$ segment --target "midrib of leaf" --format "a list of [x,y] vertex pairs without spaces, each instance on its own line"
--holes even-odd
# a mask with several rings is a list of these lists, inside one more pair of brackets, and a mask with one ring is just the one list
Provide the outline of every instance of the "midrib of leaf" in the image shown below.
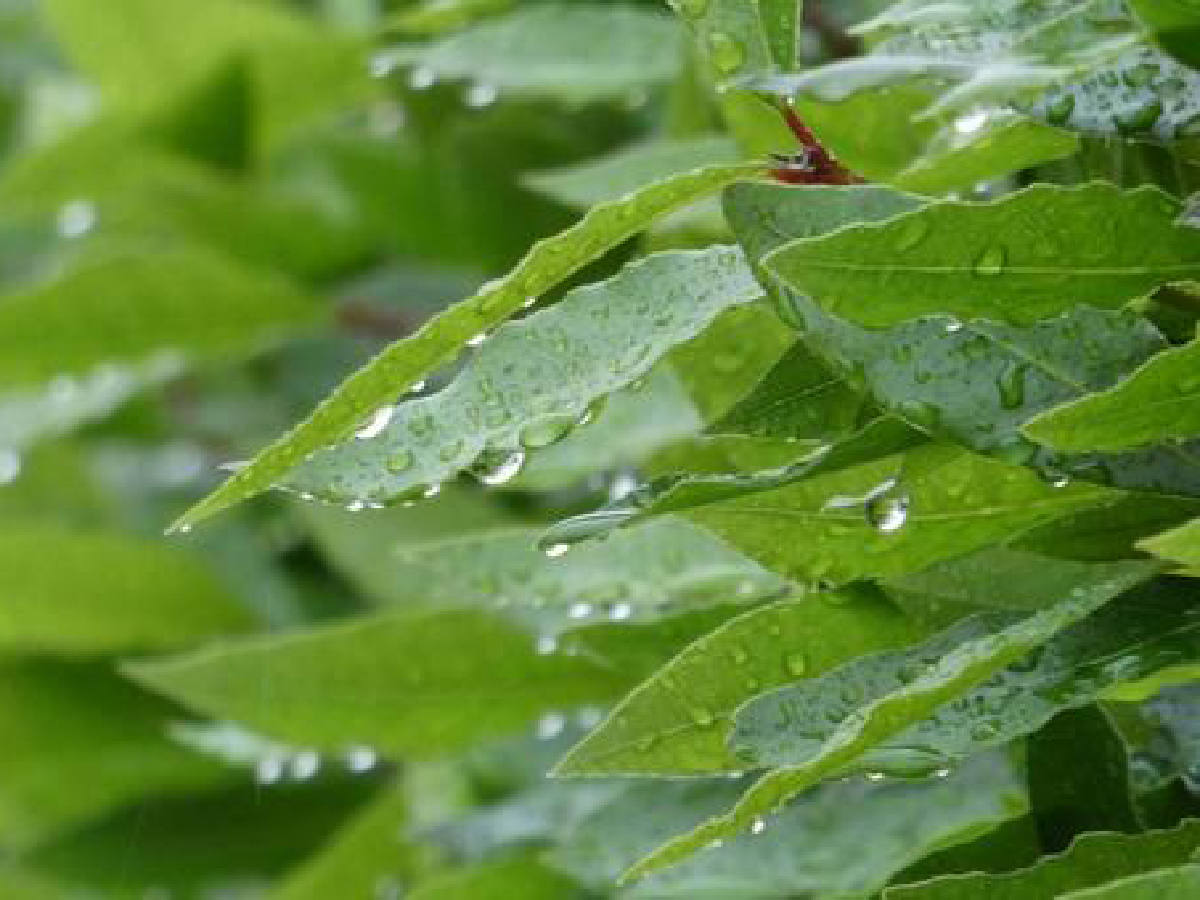
[[[992,517],[1020,510],[1039,509],[1053,509],[1060,505],[1074,506],[1078,501],[1074,498],[1049,498],[1042,501],[1028,502],[1018,505],[982,507],[968,511],[920,514],[915,512],[908,514],[909,523],[950,521]],[[862,514],[834,513],[823,511],[812,512],[781,507],[759,506],[746,509],[730,506],[721,508],[721,516],[757,516],[768,515],[773,517],[828,522],[844,521],[858,523],[862,522]]]
[[761,171],[759,163],[701,168],[655,184],[625,198],[594,207],[578,223],[558,235],[539,241],[508,275],[426,323],[418,332],[391,345],[371,362],[345,381],[318,406],[311,416],[258,454],[251,462],[179,518],[170,529],[180,531],[268,488],[275,480],[318,449],[346,438],[371,411],[407,390],[431,370],[452,360],[474,335],[493,327],[517,312],[528,299],[544,293],[604,253],[636,234],[656,217],[701,198],[733,182]]
[[[1161,272],[1200,272],[1200,263],[1183,263],[1151,266],[1034,266],[1005,264],[1004,271],[1008,274],[1052,275],[1056,276],[1084,274],[1104,276],[1131,274],[1151,274]],[[898,272],[924,274],[955,274],[974,271],[974,265],[945,265],[860,264],[834,260],[819,261],[807,260],[804,265],[809,268],[861,272]],[[881,230],[888,226],[884,224],[860,226],[855,230]]]
[[[896,734],[956,696],[986,680],[989,676],[1013,663],[1064,628],[1083,618],[1112,597],[1103,593],[1084,601],[1069,601],[1025,619],[1001,634],[970,642],[952,651],[935,667],[903,689],[870,704],[858,715],[849,718],[836,728],[815,757],[803,765],[776,768],[751,787],[729,813],[709,820],[693,831],[669,841],[632,867],[622,879],[627,882],[677,862],[711,842],[748,828],[756,818],[827,777],[835,775],[876,744]],[[991,653],[983,652],[988,641],[1000,645]]]

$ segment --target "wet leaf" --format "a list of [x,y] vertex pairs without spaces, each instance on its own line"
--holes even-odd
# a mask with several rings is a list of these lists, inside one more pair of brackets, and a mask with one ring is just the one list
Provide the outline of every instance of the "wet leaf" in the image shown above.
[[[1113,309],[1168,282],[1200,276],[1200,232],[1178,225],[1179,202],[1155,187],[1124,191],[1099,182],[1075,187],[1036,185],[995,201],[980,203],[943,201],[881,223],[853,226],[822,237],[797,239],[767,257],[764,264],[790,286],[811,296],[831,313],[876,328],[927,315],[951,315],[963,319],[979,317],[1025,325],[1060,314],[1081,303]],[[1098,218],[1107,225],[1095,228]]]
[[301,494],[341,504],[386,503],[475,467],[485,482],[503,483],[518,473],[527,454],[554,443],[590,416],[589,409],[609,394],[638,380],[672,347],[698,335],[722,310],[757,299],[762,292],[736,248],[716,248],[707,251],[658,253],[628,267],[611,280],[574,290],[556,305],[499,328],[479,344],[462,370],[447,387],[432,395],[381,408],[352,440],[318,452],[297,466],[284,483]]
[[474,336],[514,315],[528,299],[547,291],[598,256],[644,228],[656,216],[689,203],[755,171],[754,166],[730,166],[696,170],[649,187],[628,198],[595,207],[579,223],[559,235],[537,243],[509,275],[432,320],[418,334],[394,344],[337,388],[306,421],[266,448],[245,468],[180,518],[175,527],[190,525],[264,490],[312,452],[346,438],[382,405],[392,401],[433,369],[452,360]]
[[744,765],[730,755],[724,744],[736,707],[758,694],[801,677],[815,677],[860,654],[908,644],[919,639],[922,631],[882,600],[839,594],[817,594],[798,600],[789,600],[746,613],[691,645],[626,697],[605,722],[569,753],[555,770],[558,775],[673,775],[740,770]]

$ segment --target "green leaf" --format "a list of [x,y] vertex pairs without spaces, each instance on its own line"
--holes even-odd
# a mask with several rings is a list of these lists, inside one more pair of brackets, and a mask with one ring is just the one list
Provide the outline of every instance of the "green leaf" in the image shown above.
[[738,770],[744,767],[726,750],[725,741],[735,708],[753,696],[803,675],[814,677],[858,655],[904,645],[919,639],[921,631],[889,604],[876,598],[855,599],[850,595],[818,594],[796,601],[790,600],[748,612],[694,643],[626,697],[601,726],[570,751],[555,770],[557,775],[673,775]]
[[1200,340],[1160,353],[1109,390],[1087,396],[1044,413],[1025,426],[1024,430],[1032,439],[1064,451],[1092,451],[1113,452],[1168,439],[1192,438],[1200,434],[1200,403]]
[[[774,769],[748,790],[732,810],[663,845],[632,868],[625,877],[632,879],[675,863],[711,842],[747,829],[757,817],[768,813],[781,803],[807,789],[854,766],[864,753],[915,727],[944,704],[972,690],[1002,670],[1026,656],[1063,629],[1085,617],[1129,583],[1095,584],[1094,589],[993,632],[985,626],[983,617],[969,620],[955,630],[966,630],[961,644],[954,641],[934,651],[929,661],[903,680],[885,664],[887,687],[859,708],[857,694],[831,698],[830,710],[839,712],[839,722],[811,746],[812,754],[803,762]],[[865,672],[887,653],[848,663],[847,670],[860,668]],[[912,754],[902,753],[902,764],[911,764]],[[832,681],[827,675],[817,685]]]
[[800,4],[791,0],[753,0],[749,3],[736,0],[669,0],[694,30],[698,45],[716,74],[722,79],[777,70],[789,71],[795,66],[799,32]]
[[388,52],[392,63],[419,66],[437,78],[451,79],[468,78],[506,94],[522,96],[546,96],[575,103],[624,97],[633,91],[671,79],[678,71],[682,48],[679,29],[671,18],[646,9],[624,5],[575,4],[527,6],[458,31],[429,44],[400,46]]
[[974,897],[980,900],[1027,900],[1034,897],[1060,897],[1067,892],[1103,885],[1115,879],[1156,868],[1173,866],[1188,861],[1200,838],[1200,823],[1192,821],[1168,830],[1148,832],[1140,835],[1106,834],[1083,834],[1062,854],[1045,857],[1033,866],[1014,872],[996,875],[980,873],[944,876],[922,883],[890,888],[885,892],[885,900],[960,900],[964,897]]
[[[924,315],[939,314],[1028,324],[1065,312],[1078,303],[1115,308],[1165,283],[1196,277],[1200,272],[1200,231],[1176,224],[1180,203],[1155,187],[1124,191],[1100,182],[1074,187],[1035,185],[995,201],[980,203],[947,201],[880,223],[846,228],[826,236],[796,240],[771,254],[764,263],[789,286],[808,294],[834,314],[871,326],[886,326]],[[1110,222],[1112,227],[1095,229],[1097,218]]]
[[524,179],[529,186],[565,204],[586,208],[597,203],[610,202],[654,183],[702,166],[736,163],[740,157],[736,145],[727,138],[719,136],[703,136],[687,139],[666,140],[660,139],[624,147],[605,156],[560,169],[531,173]]
[[965,134],[953,125],[941,129],[922,156],[888,180],[900,188],[931,195],[972,188],[1015,172],[1073,155],[1079,150],[1080,139],[1073,133],[1020,116],[994,116],[983,129]]
[[[770,819],[763,819],[754,834],[738,836],[721,845],[705,849],[680,865],[652,875],[622,893],[628,898],[856,897],[874,894],[892,874],[929,852],[985,831],[1019,813],[1024,805],[1023,789],[1010,763],[998,754],[979,757],[945,778],[921,783],[879,784],[863,780],[846,780],[825,785],[801,796]],[[633,788],[567,834],[551,857],[553,863],[602,891],[632,863],[667,836],[689,826],[733,798],[734,790],[709,783],[654,782]]]
[[1013,548],[1082,561],[1100,561],[1136,557],[1141,553],[1135,546],[1140,540],[1200,514],[1200,500],[1131,494],[1113,505],[1100,510],[1086,511],[1059,519],[1025,533],[1012,544]]
[[526,454],[557,441],[588,416],[589,407],[603,397],[642,378],[669,348],[697,336],[723,310],[761,297],[761,289],[736,248],[658,253],[629,266],[611,280],[573,290],[556,305],[501,327],[479,346],[459,375],[442,392],[380,409],[370,424],[350,441],[317,453],[290,472],[285,483],[293,490],[335,503],[385,503],[474,467],[486,482],[508,481],[523,464]]
[[156,544],[116,535],[67,530],[53,526],[13,523],[0,527],[0,570],[5,572],[5,588],[0,604],[0,650],[81,654],[116,651],[175,649],[204,639],[247,630],[252,622],[248,612],[197,558]]
[[1135,833],[1143,829],[1134,800],[1127,748],[1104,710],[1096,703],[1059,712],[1027,740],[1027,779],[1030,793],[1031,809],[1043,848],[1055,851],[1064,850],[1077,834],[1104,831]]
[[[1025,619],[1012,614],[986,613],[965,618],[918,646],[858,657],[818,679],[807,679],[755,698],[739,708],[729,747],[743,762],[758,766],[802,768],[816,763],[839,733],[854,729],[846,723],[902,694],[920,695],[908,686],[924,680],[938,691],[936,669],[973,652],[984,654],[991,635],[1000,635],[996,646],[1002,651],[1010,629],[1019,638],[1022,630],[1038,627],[1038,617],[1054,620],[1061,614],[1071,617],[1070,606],[1093,609],[1155,573],[1154,564],[1132,562],[1095,567],[1070,589],[1059,595],[1059,602]],[[970,685],[942,707],[928,710],[843,763],[842,771],[881,771],[891,774],[923,774],[946,767],[980,750],[1002,745],[1039,727],[1061,708],[1088,703],[1105,686],[1122,679],[1121,673],[1094,674],[1095,661],[1138,651],[1138,644],[1114,627],[1116,615],[1130,616],[1142,611],[1132,600],[1057,635],[1043,653],[1001,672],[982,686]],[[1169,652],[1175,649],[1169,628],[1179,628],[1181,617],[1177,609],[1146,611],[1136,628],[1146,642],[1165,636]],[[1136,656],[1122,661],[1124,669],[1135,670],[1161,664],[1161,656],[1145,651],[1146,663]]]
[[80,825],[123,804],[158,795],[183,793],[219,784],[229,773],[221,766],[190,753],[166,738],[164,724],[177,710],[114,676],[107,665],[56,662],[46,659],[8,657],[0,665],[0,742],[4,747],[5,764],[0,779],[0,841],[8,848],[26,846]]
[[528,299],[542,294],[609,249],[641,230],[656,216],[689,203],[755,171],[751,165],[699,169],[666,182],[657,183],[628,198],[595,207],[578,224],[556,236],[537,243],[508,276],[481,289],[474,297],[444,312],[411,337],[395,343],[364,368],[349,378],[318,407],[309,419],[272,444],[220,488],[183,515],[174,527],[183,528],[262,491],[314,451],[348,437],[372,411],[404,392],[433,369],[454,359],[474,335],[493,327],[517,312]]
[[562,557],[550,558],[536,548],[540,528],[520,528],[398,548],[387,568],[394,583],[411,585],[404,602],[478,606],[499,609],[544,635],[588,625],[598,620],[647,621],[682,611],[732,602],[748,603],[787,592],[788,583],[735,552],[707,532],[681,519],[664,518],[614,533],[608,540],[579,546]]
[[849,436],[862,415],[864,402],[844,378],[831,372],[802,342],[797,342],[753,390],[709,430],[719,434],[746,434],[755,436],[831,440]]
[[518,853],[483,863],[473,868],[447,873],[417,884],[414,890],[405,895],[413,900],[562,900],[580,895],[569,880],[547,868],[532,853]]
[[687,510],[685,517],[709,529],[766,567],[798,580],[826,579],[838,584],[864,577],[892,578],[920,570],[938,561],[968,553],[1060,516],[1109,503],[1117,497],[1113,492],[1077,483],[1055,488],[1026,470],[939,446],[918,447],[902,457],[891,457],[765,491],[715,502]]
[[37,384],[60,375],[91,375],[105,363],[142,362],[156,351],[171,349],[198,360],[241,349],[315,320],[318,310],[312,299],[278,277],[242,266],[198,248],[184,248],[151,254],[90,260],[42,287],[6,297],[0,307],[0,377],[7,387]]
[[426,754],[460,748],[481,739],[521,730],[545,709],[602,701],[619,695],[637,680],[641,670],[630,661],[641,651],[651,658],[668,655],[691,635],[665,640],[656,633],[645,635],[643,648],[632,634],[611,660],[603,644],[588,646],[588,635],[579,654],[556,652],[553,646],[536,647],[534,640],[495,617],[468,610],[435,614],[383,613],[285,636],[252,639],[156,661],[133,663],[126,668],[135,679],[209,715],[241,721],[260,731],[299,745],[336,748],[357,742],[403,753]]
[[408,797],[400,788],[386,785],[374,799],[335,834],[332,839],[290,873],[270,895],[273,900],[320,900],[334,894],[370,896],[376,885],[390,877],[408,876],[413,866],[414,850],[396,839],[407,818]]
[[1200,56],[1196,49],[1200,42],[1200,8],[1194,0],[1131,0],[1131,8],[1143,22],[1152,28],[1159,43],[1173,55],[1193,68],[1200,68]]
[[1063,900],[1190,900],[1200,889],[1200,865],[1192,864],[1125,877],[1108,884],[1063,895]]
[[390,20],[390,25],[400,31],[422,34],[434,34],[462,27],[478,19],[509,8],[514,0],[422,0],[413,6],[398,11]]

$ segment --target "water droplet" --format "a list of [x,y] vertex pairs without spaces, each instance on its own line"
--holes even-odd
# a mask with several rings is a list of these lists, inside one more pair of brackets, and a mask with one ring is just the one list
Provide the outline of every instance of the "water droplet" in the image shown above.
[[313,750],[304,750],[294,756],[290,764],[290,775],[294,780],[303,781],[311,779],[318,773],[321,762],[320,754]]
[[436,72],[432,69],[424,66],[416,66],[410,72],[408,82],[410,87],[414,90],[425,90],[433,86],[437,80]]
[[900,531],[907,523],[909,511],[909,498],[905,495],[885,495],[874,499],[867,504],[865,510],[868,523],[881,533],[890,534]]
[[963,134],[972,134],[982,129],[986,124],[991,114],[985,110],[980,110],[959,117],[955,121],[953,126],[958,133]]
[[385,406],[380,408],[373,414],[372,418],[355,432],[355,437],[361,440],[373,439],[383,433],[393,418],[395,411],[395,406]]
[[566,726],[566,717],[560,713],[552,712],[544,715],[537,722],[535,732],[538,739],[545,740],[550,740],[559,736],[564,730]]
[[558,558],[563,556],[571,549],[571,545],[567,543],[555,543],[545,549],[544,552],[547,557],[554,558]]
[[391,474],[398,475],[406,471],[412,467],[414,460],[412,452],[406,449],[400,449],[388,457],[385,464],[386,470]]
[[1020,408],[1025,403],[1026,375],[1028,368],[1027,364],[1010,362],[1001,374],[997,383],[1002,409],[1011,410]]
[[948,777],[951,773],[951,769],[947,767],[943,767],[936,770],[932,773],[933,777],[940,778],[944,778]]
[[69,239],[81,237],[94,228],[98,218],[98,211],[95,203],[81,198],[64,203],[58,212],[56,220],[56,230],[58,235],[63,238]]
[[715,717],[709,709],[702,707],[692,707],[689,712],[693,722],[698,726],[704,728],[712,726],[715,722]]
[[945,332],[949,334],[954,334],[960,332],[964,328],[964,324],[960,321],[956,319],[950,319],[946,324],[944,328]]
[[799,677],[803,676],[807,669],[807,661],[801,653],[794,652],[787,655],[785,662],[785,666],[787,670],[792,676]]
[[284,760],[276,755],[270,755],[264,757],[257,762],[255,768],[255,781],[262,786],[276,783],[281,780],[284,770]]
[[896,410],[900,417],[919,428],[930,430],[936,428],[940,420],[940,412],[937,407],[930,403],[922,401],[904,401],[897,406]]
[[347,771],[358,774],[367,772],[378,766],[379,758],[377,753],[372,747],[362,746],[355,746],[347,749],[343,755],[343,764]]
[[1200,390],[1200,374],[1188,376],[1179,380],[1175,383],[1175,390],[1182,394],[1190,394]]
[[17,451],[7,448],[0,448],[0,485],[8,484],[16,480],[22,469],[22,459]]
[[478,473],[478,477],[481,482],[490,486],[497,486],[505,484],[510,481],[520,473],[524,465],[526,456],[523,451],[518,450],[509,454],[493,467],[484,470]]
[[975,263],[974,271],[977,275],[986,276],[993,276],[1001,274],[1004,268],[1007,256],[1005,249],[999,246],[994,246],[984,250]]
[[423,498],[427,499],[431,499],[439,495],[441,491],[441,484],[432,484],[425,489],[422,495]]
[[1047,120],[1052,124],[1061,126],[1068,122],[1075,108],[1076,100],[1073,94],[1068,93],[1063,95],[1048,106],[1046,112]]
[[743,647],[735,647],[731,652],[731,656],[735,664],[740,665],[746,664],[750,658],[748,653]]
[[865,776],[867,780],[875,782],[884,780],[887,776],[882,772],[868,772]]
[[567,416],[552,416],[523,428],[520,435],[520,442],[527,448],[534,449],[544,447],[554,443],[563,438],[575,425],[575,419]]
[[930,226],[924,218],[916,217],[905,220],[900,227],[897,234],[895,246],[899,252],[907,252],[919,245],[930,234]]
[[1153,63],[1141,63],[1123,72],[1122,78],[1128,86],[1135,88],[1149,86],[1161,72],[1161,67]]
[[483,345],[487,339],[486,333],[479,333],[470,338],[466,343],[467,346],[473,348],[477,348]]
[[716,31],[709,36],[709,49],[713,63],[719,72],[725,75],[729,75],[740,69],[745,59],[744,49],[738,41],[724,32]]
[[439,459],[443,462],[449,463],[455,461],[463,452],[466,442],[462,439],[455,439],[442,446],[439,452]]
[[555,653],[558,649],[558,639],[553,635],[542,635],[537,638],[535,645],[535,650],[538,655],[547,655]]
[[464,95],[464,103],[470,108],[483,108],[495,103],[499,96],[499,91],[496,86],[488,83],[479,82],[469,86]]
[[591,616],[593,612],[593,608],[591,604],[583,602],[576,602],[570,606],[568,613],[571,619],[585,619]]
[[751,834],[758,835],[762,834],[766,830],[767,824],[763,817],[756,817],[753,822],[750,829]]
[[609,612],[609,618],[614,621],[620,621],[627,620],[632,616],[633,610],[632,605],[626,602],[622,602],[614,605]]
[[1115,122],[1119,131],[1123,133],[1134,133],[1149,130],[1159,121],[1163,113],[1163,104],[1159,101],[1155,100],[1143,104],[1133,109],[1115,116]]

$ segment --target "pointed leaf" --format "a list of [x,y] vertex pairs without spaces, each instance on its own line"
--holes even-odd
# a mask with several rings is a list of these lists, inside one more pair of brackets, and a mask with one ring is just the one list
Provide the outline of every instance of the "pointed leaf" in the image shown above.
[[[865,753],[919,723],[944,704],[969,691],[1036,649],[1064,628],[1080,620],[1110,598],[1120,585],[1107,590],[1098,585],[1095,590],[1011,624],[997,633],[985,629],[922,667],[915,677],[893,681],[892,690],[858,709],[855,715],[842,718],[814,748],[814,753],[805,762],[774,769],[754,785],[728,814],[710,819],[689,833],[668,842],[634,866],[625,876],[632,879],[671,865],[711,842],[747,829],[758,816],[765,815],[796,794],[846,770]],[[870,666],[875,658],[867,656],[862,661]],[[838,697],[839,705],[848,702]]]
[[555,652],[553,647],[536,648],[534,640],[497,618],[468,610],[435,614],[383,613],[293,634],[226,643],[211,649],[127,666],[135,679],[214,717],[238,720],[267,734],[304,746],[339,748],[355,742],[416,755],[456,749],[476,741],[522,729],[544,709],[602,701],[620,694],[639,678],[638,655],[657,661],[694,637],[686,631],[675,637],[667,627],[641,636],[630,634],[611,660],[602,641],[584,643],[577,653]]
[[[931,851],[963,840],[1017,815],[1024,806],[1023,789],[1010,763],[1000,755],[986,755],[944,778],[920,782],[879,784],[863,780],[848,780],[826,784],[794,800],[774,817],[764,819],[754,834],[738,836],[722,845],[706,849],[676,867],[652,875],[627,889],[622,895],[630,898],[757,897],[856,897],[874,894],[895,872]],[[626,868],[664,837],[688,826],[732,798],[733,791],[720,785],[654,782],[635,787],[571,831],[552,855],[552,863],[602,891]]]
[[1136,545],[1141,549],[1167,560],[1200,570],[1200,518],[1171,530],[1143,540]]
[[547,291],[601,254],[641,230],[654,217],[687,204],[755,171],[754,166],[729,166],[697,170],[651,186],[627,198],[595,207],[579,223],[561,234],[537,243],[508,276],[481,289],[475,296],[438,316],[412,337],[397,342],[335,390],[306,421],[262,451],[253,461],[183,516],[175,527],[185,527],[262,491],[314,451],[347,438],[360,423],[382,405],[405,392],[429,371],[452,360],[473,336],[499,324],[518,311],[527,300]]
[[1168,830],[1147,832],[1139,835],[1100,833],[1081,835],[1064,853],[1045,857],[1029,868],[997,875],[980,873],[944,876],[921,883],[890,888],[884,894],[885,900],[960,900],[964,897],[974,897],[980,900],[1027,900],[1034,897],[1060,897],[1066,892],[1105,884],[1114,879],[1156,868],[1171,866],[1188,861],[1200,840],[1200,823],[1191,821]]
[[[844,764],[846,769],[901,774],[933,771],[1034,730],[1061,708],[1088,703],[1102,689],[1122,678],[1116,671],[1098,675],[1089,668],[1095,661],[1139,645],[1116,627],[1116,616],[1131,617],[1143,611],[1132,600],[1104,611],[1053,638],[1043,653],[1001,672],[982,686],[965,685],[965,690],[927,717],[918,718]],[[859,657],[818,679],[808,679],[755,698],[739,708],[729,747],[745,762],[755,766],[802,767],[812,764],[855,716],[906,692],[908,684],[932,677],[932,672],[953,656],[962,657],[972,647],[983,653],[990,635],[1001,635],[1035,626],[1036,620],[1003,613],[985,613],[966,618],[916,647]],[[1054,618],[1048,610],[1063,608],[1063,603],[1094,608],[1155,573],[1155,564],[1131,562],[1096,567],[1070,590],[1060,594],[1059,604],[1034,615]],[[1169,609],[1136,619],[1137,637],[1147,641],[1164,637],[1169,649],[1190,644],[1167,631],[1180,626],[1179,610]],[[1129,660],[1129,670],[1161,664],[1161,655],[1154,662]]]
[[572,750],[556,769],[557,775],[671,775],[740,770],[743,766],[726,750],[725,741],[735,708],[753,696],[804,675],[812,678],[862,653],[905,645],[919,639],[921,631],[885,601],[833,594],[786,601],[747,613],[697,641],[630,694],[594,732]]
[[1023,431],[1035,440],[1067,452],[1096,451],[1113,452],[1168,439],[1192,438],[1200,434],[1200,349],[1200,340],[1160,353],[1109,390],[1087,396],[1044,413],[1026,426]]
[[[765,262],[787,285],[812,296],[833,314],[870,326],[886,326],[924,315],[945,314],[1027,324],[1065,312],[1078,303],[1115,308],[1166,283],[1200,277],[1200,231],[1176,224],[1180,203],[1155,187],[1122,191],[1105,182],[1073,187],[1036,185],[996,201],[983,203],[941,202],[882,223],[851,227],[823,237],[796,240],[772,254]],[[1095,229],[1097,219],[1110,223],[1106,229]]]
[[823,578],[840,584],[864,577],[897,577],[1000,541],[1056,517],[1112,502],[1118,495],[1105,489],[1077,483],[1055,488],[1028,471],[940,446],[918,447],[903,457],[892,457],[766,491],[720,501],[686,510],[685,517],[713,531],[733,546],[779,573],[805,582]]
[[594,402],[644,376],[669,348],[697,336],[722,310],[757,299],[762,291],[736,248],[659,253],[633,264],[608,281],[576,289],[556,305],[501,327],[480,346],[454,381],[439,393],[380,409],[372,423],[354,439],[317,453],[290,472],[285,483],[296,491],[337,503],[384,503],[425,486],[438,484],[485,459],[484,468],[501,467],[505,481],[518,470],[526,454],[559,439],[586,415]]

